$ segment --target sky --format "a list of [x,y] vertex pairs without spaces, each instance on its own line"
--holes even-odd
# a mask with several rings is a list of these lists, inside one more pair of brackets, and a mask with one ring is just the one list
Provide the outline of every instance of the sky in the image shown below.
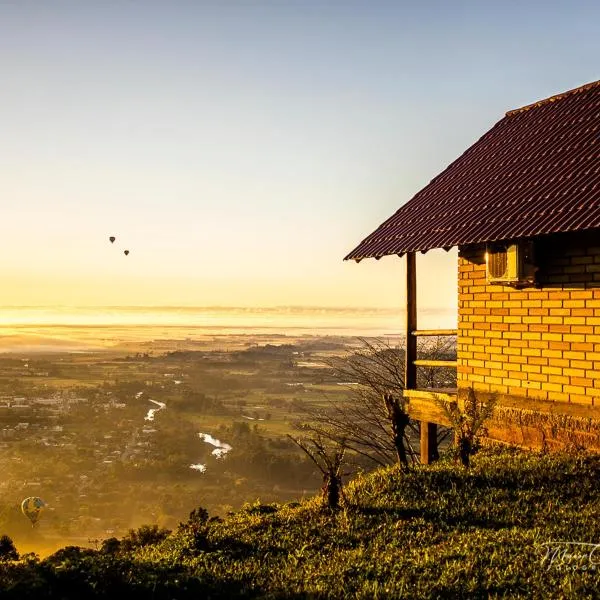
[[[499,120],[506,111],[600,78],[600,2],[476,1],[290,0],[138,1],[0,0],[0,228],[0,305],[343,306],[404,307],[404,258],[390,257],[353,263],[342,258]],[[440,250],[417,256],[419,306],[428,309],[456,309],[456,252]]]

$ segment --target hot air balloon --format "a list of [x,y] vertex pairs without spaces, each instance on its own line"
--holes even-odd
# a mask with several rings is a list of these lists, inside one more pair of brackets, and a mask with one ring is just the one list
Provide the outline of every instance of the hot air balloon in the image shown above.
[[129,250],[124,250],[124,254],[127,255],[129,254]]
[[111,243],[114,243],[115,239],[116,239],[115,236],[110,236],[109,239]]
[[46,504],[41,498],[32,496],[23,500],[21,504],[21,509],[24,515],[29,518],[34,528],[39,518],[41,513],[46,506]]

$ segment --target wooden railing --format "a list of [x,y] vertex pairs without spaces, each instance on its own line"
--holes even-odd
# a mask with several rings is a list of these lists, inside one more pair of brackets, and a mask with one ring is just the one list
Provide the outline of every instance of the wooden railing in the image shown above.
[[454,336],[458,334],[458,329],[437,329],[435,330],[417,330],[411,331],[411,335],[416,336]]
[[[457,360],[445,360],[423,359],[416,359],[417,345],[415,344],[411,344],[414,348],[412,356],[408,356],[408,349],[407,352],[407,364],[409,360],[414,367],[436,367],[457,368]],[[437,337],[450,336],[455,336],[458,334],[458,330],[454,329],[439,329],[437,330],[413,330],[410,332],[410,336],[415,338],[423,336],[433,336]],[[406,389],[416,389],[416,377],[412,386],[406,385]]]
[[[432,367],[446,367],[457,368],[457,360],[439,360],[419,359],[413,358],[413,363],[415,366]],[[416,337],[425,336],[432,336],[436,337],[449,336],[455,336],[459,333],[457,329],[441,329],[437,330],[415,330],[411,332],[411,335]]]
[[[437,439],[437,423],[431,423],[427,421],[421,421],[421,441],[420,446],[421,462],[426,465],[438,458]],[[414,344],[414,348],[415,356],[411,358],[413,369],[416,367],[445,367],[456,368],[458,362],[455,360],[440,360],[416,359],[417,344]],[[449,336],[453,336],[458,334],[458,330],[454,329],[415,329],[410,332],[410,337],[414,337],[415,341],[418,337],[432,336],[436,337]],[[416,372],[415,375],[415,387],[406,389],[416,389]]]
[[[416,260],[415,251],[408,251],[406,255],[406,328],[405,381],[405,391],[409,393],[417,389],[417,367],[444,367],[457,368],[457,360],[417,360],[417,337],[422,336],[453,336],[458,334],[457,330],[451,329],[425,330],[419,330],[417,326]],[[427,464],[436,459],[438,454],[437,449],[437,424],[424,420],[420,420],[420,446],[421,462]]]
[[422,359],[418,359],[413,361],[414,366],[433,367],[457,367],[457,360],[436,360]]

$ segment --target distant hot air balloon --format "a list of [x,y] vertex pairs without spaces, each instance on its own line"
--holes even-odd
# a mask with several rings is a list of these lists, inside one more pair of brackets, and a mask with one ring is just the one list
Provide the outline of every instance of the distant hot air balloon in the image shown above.
[[124,254],[127,255],[129,254],[129,250],[124,250]]
[[32,524],[32,526],[35,526],[39,518],[41,513],[46,506],[46,504],[41,498],[32,496],[27,498],[22,501],[21,505],[21,509],[24,515],[28,517]]
[[115,236],[110,236],[109,239],[111,243],[114,243],[115,239],[116,239]]

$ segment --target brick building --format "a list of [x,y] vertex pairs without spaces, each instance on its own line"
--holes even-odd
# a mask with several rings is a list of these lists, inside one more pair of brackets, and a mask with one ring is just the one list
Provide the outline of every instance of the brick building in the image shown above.
[[[600,450],[600,80],[507,113],[496,125],[345,257],[352,260],[390,255],[407,256],[407,339],[406,394],[410,414],[422,422],[422,455],[426,461],[436,423],[446,423],[439,399],[461,402],[468,389],[484,400],[492,393],[498,401],[488,427],[489,437],[527,447],[560,447],[570,443]],[[458,272],[459,307],[457,331],[420,331],[417,327],[415,252],[459,247]],[[417,337],[436,334],[457,334],[457,390],[415,390],[417,367],[431,361],[417,360]]]

